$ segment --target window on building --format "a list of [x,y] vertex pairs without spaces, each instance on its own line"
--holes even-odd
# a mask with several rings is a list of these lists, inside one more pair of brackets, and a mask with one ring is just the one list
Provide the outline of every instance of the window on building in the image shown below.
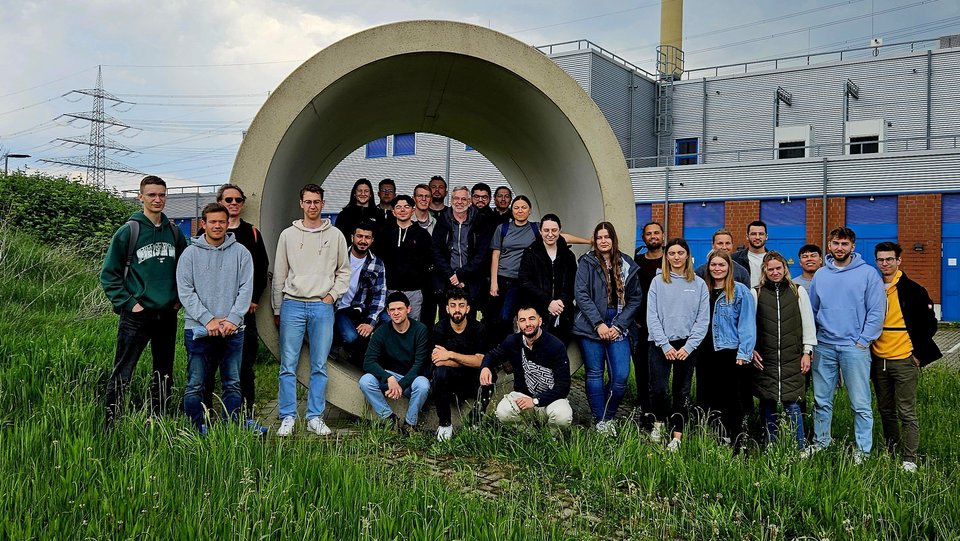
[[698,163],[698,138],[687,138],[685,139],[677,139],[675,145],[675,165],[693,165]]
[[850,143],[849,154],[864,154],[879,153],[879,136],[872,136],[850,137]]
[[416,134],[414,133],[394,134],[394,141],[393,156],[408,156],[416,154]]
[[805,141],[794,141],[790,142],[780,142],[778,145],[777,159],[785,159],[802,158],[806,156]]
[[464,146],[464,150],[467,151],[473,151],[475,150],[474,147],[465,144]]
[[383,137],[367,143],[365,156],[367,159],[387,157],[387,137]]

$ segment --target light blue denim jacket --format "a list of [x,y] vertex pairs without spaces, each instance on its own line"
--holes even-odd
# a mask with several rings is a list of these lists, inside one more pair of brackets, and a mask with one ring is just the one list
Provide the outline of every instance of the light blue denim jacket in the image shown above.
[[730,349],[737,348],[737,358],[751,361],[756,342],[756,313],[755,302],[748,288],[739,282],[735,282],[734,297],[732,302],[727,301],[726,295],[721,294],[715,304],[712,322],[712,336],[715,350]]

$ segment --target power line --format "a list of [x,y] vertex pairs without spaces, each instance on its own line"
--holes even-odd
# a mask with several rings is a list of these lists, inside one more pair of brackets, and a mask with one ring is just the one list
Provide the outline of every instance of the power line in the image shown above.
[[508,32],[508,35],[512,35],[531,31],[562,26],[568,24],[601,18],[625,13],[635,11],[646,8],[660,5],[662,3],[658,1],[630,8],[591,16],[568,20],[557,23]]

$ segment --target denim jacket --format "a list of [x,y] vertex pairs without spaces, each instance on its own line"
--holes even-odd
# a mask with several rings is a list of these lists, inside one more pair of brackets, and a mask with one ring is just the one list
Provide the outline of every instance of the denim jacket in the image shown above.
[[712,336],[715,350],[728,349],[737,349],[737,358],[750,361],[756,344],[756,313],[755,302],[748,288],[739,282],[735,282],[734,298],[732,302],[728,302],[725,294],[721,294],[715,304],[712,322]]

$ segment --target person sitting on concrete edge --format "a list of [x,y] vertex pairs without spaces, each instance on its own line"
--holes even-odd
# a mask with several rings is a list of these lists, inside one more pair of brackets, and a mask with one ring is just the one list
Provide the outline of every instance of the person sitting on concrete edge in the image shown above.
[[532,416],[535,420],[544,421],[553,428],[564,428],[572,425],[573,411],[567,399],[571,384],[569,360],[565,346],[562,341],[541,329],[541,316],[531,302],[519,302],[517,310],[517,322],[520,332],[512,334],[485,356],[481,365],[480,385],[492,385],[494,380],[494,370],[507,361],[513,365],[514,389],[501,400],[496,409],[497,419],[506,424],[515,423]]
[[432,342],[434,346],[431,356],[433,365],[432,384],[433,394],[439,420],[437,441],[448,441],[453,435],[451,408],[463,400],[476,399],[469,422],[477,422],[489,403],[493,390],[492,386],[480,386],[479,379],[480,366],[486,350],[486,329],[482,322],[467,317],[471,310],[470,300],[461,288],[451,288],[447,291],[445,307],[448,317],[437,322],[432,331]]
[[369,338],[380,321],[380,316],[384,308],[387,292],[384,262],[369,250],[375,241],[374,226],[371,222],[359,222],[351,233],[349,253],[350,279],[347,290],[337,302],[335,316],[335,333],[348,353],[350,362],[358,367],[362,365],[363,357]]
[[200,433],[205,434],[207,426],[207,409],[203,404],[208,374],[219,368],[222,387],[222,399],[227,418],[239,422],[242,399],[239,375],[244,343],[244,316],[249,310],[253,289],[253,259],[248,250],[236,241],[234,234],[227,232],[229,217],[228,209],[219,203],[210,203],[202,209],[203,234],[195,238],[182,255],[177,266],[177,282],[178,294],[184,307],[184,341],[188,359],[188,374],[184,397],[184,410]]
[[[422,373],[430,361],[429,331],[423,323],[410,318],[410,301],[404,293],[397,291],[387,296],[387,311],[391,319],[390,325],[382,325],[374,331],[365,355],[363,369],[365,373],[359,380],[359,388],[379,419],[389,421],[403,433],[408,433],[417,425],[420,411],[427,397],[430,387],[429,381]],[[403,425],[388,402],[398,400],[403,396],[410,398]]]

